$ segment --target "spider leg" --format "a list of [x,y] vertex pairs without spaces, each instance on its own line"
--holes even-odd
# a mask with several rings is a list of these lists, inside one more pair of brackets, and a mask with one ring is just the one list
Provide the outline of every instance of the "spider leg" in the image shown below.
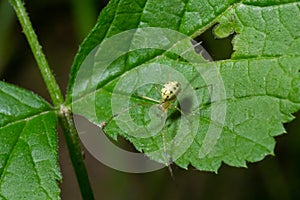
[[107,121],[103,121],[99,123],[101,124],[99,125],[101,129],[103,129],[108,125],[109,125],[110,122],[123,113],[124,113],[130,110],[131,109],[135,108],[139,106],[142,106],[142,104],[137,104],[135,105],[123,110],[122,112],[113,114]]
[[159,104],[161,102],[157,100],[146,96],[140,96],[141,98],[154,102]]

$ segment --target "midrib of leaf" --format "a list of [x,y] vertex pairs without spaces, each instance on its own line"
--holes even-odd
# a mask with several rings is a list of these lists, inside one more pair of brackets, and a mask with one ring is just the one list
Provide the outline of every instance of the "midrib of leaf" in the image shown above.
[[[51,109],[50,105],[47,102],[43,101],[32,93],[26,93],[26,94],[21,91],[21,89],[14,87],[6,87],[5,83],[1,82],[0,81],[1,86],[0,91],[0,96],[1,96],[5,97],[4,101],[10,101],[3,104],[6,106],[8,102],[8,107],[1,107],[0,110],[0,116],[4,116],[8,117],[4,120],[1,120],[0,127],[4,127],[8,124],[16,122],[16,121],[30,119],[30,117],[34,117],[44,112],[50,111]],[[9,108],[8,110],[5,108]]]
[[39,116],[41,116],[53,111],[49,109],[50,110],[43,110],[43,111],[31,114],[28,115],[23,117],[23,118],[9,122],[5,124],[1,125],[0,129],[13,125],[23,122],[25,122],[35,118]]
[[[251,61],[268,60],[276,60],[279,65],[280,63],[277,59],[288,57],[295,58],[300,57],[300,56],[294,56],[276,55],[278,56],[270,57],[272,56],[266,57],[257,57],[245,58],[241,58],[229,60],[214,61],[214,63],[218,66],[225,63],[233,63],[247,61],[247,62]],[[115,93],[116,94],[122,94],[117,91],[115,91],[107,90],[106,86],[110,85],[113,82],[124,75],[124,73],[122,73],[106,82],[105,84],[95,90],[95,91],[88,93],[85,95],[73,100],[74,101],[69,104],[67,104],[67,106],[71,106],[71,104],[75,103],[75,104],[83,99],[93,95],[98,92],[102,90],[107,92],[111,94]],[[152,58],[146,62],[144,63],[149,63],[154,62],[161,57],[166,55],[167,51],[164,51],[164,53],[156,56]],[[141,63],[141,65],[137,65],[130,69],[126,71],[126,73],[134,70],[142,65]],[[143,97],[135,97],[134,95],[131,97],[138,99],[142,99],[146,101],[148,100]],[[226,99],[219,101],[221,103],[227,101],[233,100],[232,98],[230,99]],[[278,98],[282,98],[279,96],[273,96],[271,97]],[[284,68],[281,69],[286,72]],[[266,94],[266,95],[271,96],[270,94]],[[209,63],[207,64],[203,64],[205,65],[209,65]],[[292,103],[296,103],[298,102],[294,102]]]

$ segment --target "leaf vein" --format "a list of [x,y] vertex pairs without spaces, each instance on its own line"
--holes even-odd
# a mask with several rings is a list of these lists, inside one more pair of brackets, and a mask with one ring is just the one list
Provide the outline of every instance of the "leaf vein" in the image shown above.
[[35,176],[36,176],[38,180],[39,186],[49,198],[50,200],[51,198],[51,196],[46,189],[47,188],[44,188],[41,177],[40,176],[39,170],[37,169],[36,160],[35,162],[32,154],[33,150],[30,144],[25,140],[23,140],[26,145],[27,143],[27,147],[28,147],[30,153],[29,153],[33,166],[35,172]]
[[[268,151],[270,150],[265,146],[263,145],[265,144],[260,144],[259,142],[254,140],[251,138],[249,138],[243,135],[241,135],[237,132],[233,130],[229,127],[219,123],[219,122],[211,120],[212,119],[202,116],[202,119],[205,120],[209,123],[213,123],[213,125],[218,126],[218,127],[223,129],[225,128],[231,133],[237,137],[240,137],[251,142],[252,143],[257,145],[267,150]],[[220,136],[218,139],[219,140],[222,136],[222,132]]]
[[24,131],[27,125],[27,121],[22,128],[22,129],[19,134],[18,133],[17,139],[16,139],[14,144],[12,144],[10,152],[9,151],[8,156],[3,165],[4,165],[4,167],[2,173],[0,175],[0,185],[2,182],[6,171],[7,172],[8,172],[7,169],[11,159],[13,158],[13,152],[15,151],[15,147],[16,147],[20,140],[20,137]]

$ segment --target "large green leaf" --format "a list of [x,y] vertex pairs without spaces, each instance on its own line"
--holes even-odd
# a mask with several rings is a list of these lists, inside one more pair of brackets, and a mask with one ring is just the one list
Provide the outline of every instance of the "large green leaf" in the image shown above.
[[[295,2],[261,1],[247,1],[243,2],[229,1],[160,1],[156,0],[138,1],[121,0],[110,2],[99,18],[97,25],[83,44],[73,65],[71,81],[69,86],[68,103],[73,97],[73,108],[75,113],[83,115],[96,124],[103,122],[108,123],[104,129],[106,133],[114,138],[120,135],[131,141],[138,150],[144,152],[155,160],[167,164],[165,157],[170,158],[181,167],[187,168],[189,163],[200,170],[217,171],[222,162],[235,166],[246,166],[247,161],[254,162],[262,159],[269,154],[273,154],[275,143],[274,137],[285,132],[282,124],[293,119],[292,113],[300,109],[300,56],[299,41],[300,23],[299,3]],[[225,37],[233,33],[237,34],[233,41],[234,53],[231,59],[215,62],[208,62],[199,55],[195,55],[182,35],[172,32],[177,31],[193,38],[216,24],[214,32],[218,37]],[[172,80],[180,81],[183,89],[177,101],[183,112],[169,108],[165,126],[162,121],[164,117],[157,107],[150,107],[158,104],[143,97],[145,96],[160,100],[159,89],[164,82]],[[139,43],[145,44],[146,49],[139,49]],[[92,50],[98,43],[101,47]],[[159,28],[167,28],[172,30],[168,31]],[[163,143],[162,134],[166,135]],[[126,31],[134,28],[139,28],[132,31]],[[160,27],[154,29],[144,27]],[[147,127],[141,130],[141,126]]]
[[[67,98],[67,103],[70,103],[75,79],[81,65],[89,53],[105,39],[127,30],[145,27],[155,27],[166,28],[178,31],[185,34],[195,36],[203,32],[216,22],[217,17],[223,13],[227,9],[236,1],[227,0],[205,1],[196,0],[188,1],[183,1],[177,0],[173,1],[155,0],[140,0],[136,1],[124,0],[111,0],[105,9],[103,9],[99,16],[97,23],[89,35],[84,41],[80,47],[72,67]],[[152,56],[142,54],[138,56],[141,61],[141,57],[147,60]]]
[[0,100],[1,104],[0,117],[0,199],[60,199],[59,195],[60,191],[57,181],[61,179],[58,164],[56,129],[56,114],[52,111],[47,103],[34,94],[6,83],[0,81]]

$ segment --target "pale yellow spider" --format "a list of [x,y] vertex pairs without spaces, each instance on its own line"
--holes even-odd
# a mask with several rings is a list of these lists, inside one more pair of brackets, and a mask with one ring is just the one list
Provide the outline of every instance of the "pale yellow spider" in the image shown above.
[[[162,87],[161,92],[161,100],[159,101],[156,100],[146,96],[142,96],[143,99],[145,99],[149,100],[153,102],[157,102],[158,104],[158,108],[164,112],[167,113],[168,109],[170,108],[171,104],[176,98],[180,92],[181,90],[181,86],[179,82],[175,81],[168,81],[170,82],[166,82]],[[117,113],[119,114],[115,114],[106,122],[102,122],[100,123],[100,127],[104,130],[107,125],[115,118],[119,116],[122,113]],[[163,132],[164,127],[163,126],[162,133],[162,137],[163,149],[165,155],[167,151],[167,149],[166,148],[164,130]],[[167,164],[169,168],[170,172],[173,178],[173,176],[172,171],[170,167],[170,163],[173,161],[169,161]],[[176,109],[182,113],[182,112],[179,108],[175,106]]]

